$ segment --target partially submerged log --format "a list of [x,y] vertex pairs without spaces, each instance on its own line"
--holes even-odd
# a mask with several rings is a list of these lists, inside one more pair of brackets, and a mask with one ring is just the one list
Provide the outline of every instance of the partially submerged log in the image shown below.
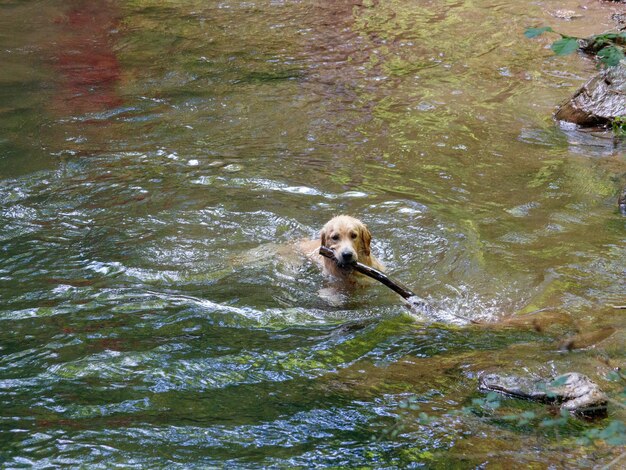
[[581,126],[590,127],[609,125],[615,118],[626,116],[626,66],[621,63],[616,66],[608,68],[600,72],[586,83],[565,103],[558,109],[555,116],[557,120],[571,122]]

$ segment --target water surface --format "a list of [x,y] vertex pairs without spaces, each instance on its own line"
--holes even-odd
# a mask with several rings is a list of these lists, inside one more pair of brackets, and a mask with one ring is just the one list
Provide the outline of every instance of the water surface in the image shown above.
[[[595,72],[595,64],[581,56],[555,57],[545,47],[549,39],[525,40],[525,27],[549,23],[570,34],[587,35],[611,27],[611,5],[581,10],[576,2],[558,2],[560,8],[580,10],[587,19],[567,22],[553,18],[553,2],[474,1],[371,2],[71,0],[9,1],[0,2],[0,198],[0,462],[9,467],[113,466],[254,468],[311,466],[434,467],[531,464],[572,468],[608,463],[616,454],[609,448],[577,445],[575,440],[591,427],[609,423],[572,420],[563,429],[513,425],[501,416],[531,410],[542,419],[552,415],[546,406],[506,399],[496,412],[474,403],[480,373],[515,370],[548,376],[571,371],[587,373],[615,398],[621,387],[607,379],[609,371],[624,361],[624,318],[612,305],[625,303],[626,219],[617,212],[616,197],[626,174],[623,143],[606,134],[563,129],[551,119],[555,107]],[[330,303],[318,293],[327,283],[313,264],[276,254],[295,240],[314,236],[326,220],[341,212],[364,219],[374,234],[373,249],[392,275],[432,302],[434,318],[413,317],[394,294],[376,286]],[[560,341],[574,333],[612,327],[616,332],[600,343],[567,354],[559,350]],[[541,310],[555,316],[539,328],[471,325],[469,320],[502,324],[512,316]],[[624,411],[613,405],[609,419],[624,419]]]

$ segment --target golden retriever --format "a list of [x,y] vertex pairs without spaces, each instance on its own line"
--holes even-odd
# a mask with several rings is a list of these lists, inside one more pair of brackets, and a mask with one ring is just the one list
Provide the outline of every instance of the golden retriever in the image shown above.
[[[348,284],[360,282],[368,278],[352,270],[351,265],[357,261],[381,271],[385,268],[370,252],[371,233],[365,224],[356,218],[344,215],[340,215],[331,219],[325,224],[320,233],[320,239],[300,242],[300,250],[313,260],[320,264],[324,273]],[[335,256],[335,261],[318,254],[320,246],[325,246],[332,250]]]

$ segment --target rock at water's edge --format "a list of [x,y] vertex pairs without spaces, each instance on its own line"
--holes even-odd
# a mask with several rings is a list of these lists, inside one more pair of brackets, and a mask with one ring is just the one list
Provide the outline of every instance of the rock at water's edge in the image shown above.
[[596,126],[608,124],[617,117],[626,117],[626,66],[623,62],[618,65],[605,69],[592,78],[575,93],[573,97],[558,109],[555,116],[557,120],[566,121],[582,126]]
[[481,377],[479,385],[480,389],[502,393],[514,397],[537,401],[558,403],[560,408],[575,414],[588,417],[595,416],[599,417],[606,416],[608,399],[600,387],[584,375],[577,373],[568,373],[551,380],[547,380],[528,377],[514,376],[507,376],[496,374],[488,374]]

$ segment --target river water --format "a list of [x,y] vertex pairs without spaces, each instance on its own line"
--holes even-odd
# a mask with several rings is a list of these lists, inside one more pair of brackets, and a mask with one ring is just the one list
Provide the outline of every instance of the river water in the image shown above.
[[[615,399],[624,386],[609,380],[610,371],[624,362],[625,316],[611,306],[626,303],[626,218],[617,211],[616,195],[625,182],[624,144],[605,133],[586,133],[558,126],[552,119],[554,108],[595,72],[595,63],[582,56],[555,57],[547,48],[551,38],[525,39],[524,28],[546,24],[579,37],[612,28],[611,13],[621,7],[592,2],[446,1],[393,1],[3,0],[0,7],[0,463],[6,467],[125,466],[204,468],[369,467],[463,468],[488,467],[586,468],[610,462],[618,454],[606,443],[579,444],[586,432],[625,418],[624,410],[612,402],[608,419],[590,422],[574,419],[558,428],[540,424],[555,412],[543,405],[504,398],[497,410],[486,405],[476,383],[486,372],[529,373],[546,377],[570,371],[586,373]],[[328,284],[316,267],[286,252],[293,241],[315,236],[327,219],[341,212],[361,218],[373,232],[373,250],[391,274],[433,304],[432,317],[411,315],[396,295],[377,285],[330,300],[319,293]],[[568,353],[558,345],[578,332],[593,333]],[[536,414],[527,425],[505,417],[525,412]],[[557,9],[576,11],[583,18],[561,19]]]

